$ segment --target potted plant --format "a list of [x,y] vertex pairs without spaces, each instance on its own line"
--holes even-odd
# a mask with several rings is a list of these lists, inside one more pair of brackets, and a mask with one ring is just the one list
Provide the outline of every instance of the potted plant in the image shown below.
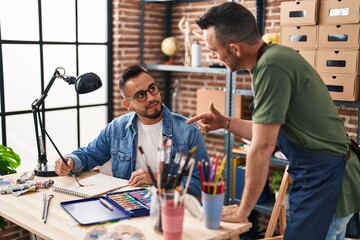
[[[276,200],[279,190],[282,180],[283,176],[283,171],[274,171],[269,178],[269,186],[272,192],[275,193],[275,198]],[[284,198],[284,202],[283,203],[285,207],[285,209],[289,209],[289,197],[290,183],[287,189],[286,194]]]
[[[16,173],[16,168],[20,165],[21,161],[19,155],[14,152],[12,148],[4,146],[0,144],[0,176],[10,174]],[[7,223],[6,223],[4,219],[0,216],[0,228],[4,230]]]

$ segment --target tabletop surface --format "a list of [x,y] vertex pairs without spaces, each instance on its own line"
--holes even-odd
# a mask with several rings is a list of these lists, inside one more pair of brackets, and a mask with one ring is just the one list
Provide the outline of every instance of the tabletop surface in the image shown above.
[[[87,233],[100,225],[94,225],[85,227],[78,224],[60,205],[61,202],[80,198],[60,193],[54,192],[50,189],[39,189],[35,192],[29,192],[17,197],[12,194],[8,194],[0,195],[0,215],[12,222],[45,239],[83,239]],[[215,230],[207,229],[202,221],[193,217],[186,210],[183,228],[182,239],[228,239],[238,235],[247,231],[251,228],[251,223],[231,223],[221,222],[220,228]],[[153,229],[150,217],[141,217],[133,218],[103,225],[106,228],[112,229],[115,228],[133,228],[140,231],[145,237],[145,239],[163,239],[162,234],[157,232]],[[47,222],[43,223],[42,217],[43,207],[43,193],[53,194],[54,196],[50,203],[49,211],[48,215]],[[68,181],[69,176],[63,177],[58,176],[54,177],[35,177],[35,180],[40,180],[45,181],[51,179],[57,182]],[[16,180],[21,174],[4,175],[0,177],[4,179],[11,179]],[[98,173],[90,172],[83,172],[79,178],[81,183],[81,178],[85,176]]]

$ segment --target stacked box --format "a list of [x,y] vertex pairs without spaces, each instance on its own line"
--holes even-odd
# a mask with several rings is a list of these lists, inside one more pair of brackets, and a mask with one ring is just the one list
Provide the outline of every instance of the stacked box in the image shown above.
[[[359,85],[360,66],[359,62],[360,36],[360,0],[326,0],[320,1],[314,1],[293,1],[281,3],[281,44],[294,48],[314,67],[321,76],[328,88],[330,95],[334,100],[349,101],[356,101],[359,97]],[[315,32],[316,36],[312,36]]]
[[320,13],[319,21],[320,25],[325,24],[329,25],[344,24],[359,23],[360,17],[359,13],[360,5],[360,1],[356,0],[324,0],[322,2],[321,0]]
[[282,2],[281,5],[280,23],[281,25],[281,44],[296,49],[315,69],[316,59],[316,53],[317,33],[318,29],[317,25],[318,1],[289,1],[287,2]]
[[[198,89],[197,91],[196,100],[197,104],[196,105],[196,110],[197,114],[200,114],[205,113],[210,111],[209,108],[210,103],[213,102],[215,107],[220,113],[225,114],[225,109],[226,92],[222,90],[206,89]],[[238,118],[242,118],[243,114],[242,109],[242,96],[240,95],[236,95],[235,98],[235,111],[234,116]]]
[[334,100],[351,101],[356,101],[359,97],[359,82],[360,66],[359,62],[360,30],[360,0],[325,0],[321,2],[319,14],[318,39],[318,46],[316,64],[316,69],[322,77],[329,90],[330,94]]

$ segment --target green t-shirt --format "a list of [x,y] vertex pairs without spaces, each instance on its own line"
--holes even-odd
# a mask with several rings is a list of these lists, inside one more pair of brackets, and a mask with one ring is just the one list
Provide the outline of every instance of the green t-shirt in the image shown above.
[[[299,53],[292,49],[281,45],[272,44],[268,46],[256,65],[251,71],[254,96],[254,109],[252,119],[254,123],[272,123],[281,124],[281,132],[294,143],[306,148],[325,151],[343,155],[347,152],[350,143],[342,120],[339,116],[336,108],[322,79],[314,69]],[[360,210],[360,192],[358,185],[360,181],[360,162],[353,153],[352,158],[347,162],[342,191],[337,206],[337,215],[344,216]]]
[[253,76],[254,108],[252,119],[254,123],[274,123],[281,124],[281,132],[294,143],[309,149],[321,150],[341,155],[346,153],[350,143],[347,137],[343,121],[339,116],[338,112],[322,79],[314,69],[299,53],[292,49],[281,45],[272,44],[267,47],[266,50],[252,71]]

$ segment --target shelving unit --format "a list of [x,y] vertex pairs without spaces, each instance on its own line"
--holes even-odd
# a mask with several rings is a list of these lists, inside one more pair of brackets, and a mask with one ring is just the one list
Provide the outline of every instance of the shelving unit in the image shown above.
[[[188,67],[177,65],[151,64],[146,64],[144,61],[144,17],[145,5],[147,2],[166,4],[165,36],[167,37],[171,35],[171,25],[172,7],[173,1],[162,1],[142,0],[141,3],[140,28],[140,64],[144,66],[146,69],[151,70],[161,71],[165,72],[165,80],[164,93],[170,93],[171,89],[171,73],[174,72],[199,73],[226,75],[226,102],[225,106],[226,110],[225,114],[230,116],[234,115],[235,109],[234,104],[234,97],[236,85],[236,72],[231,72],[226,68],[197,67]],[[234,142],[234,135],[227,131],[224,131],[224,153],[227,157],[227,165],[225,172],[227,179],[231,179],[232,175],[231,171],[229,171],[232,160],[232,149]],[[171,96],[168,94],[164,94],[164,103],[171,108]],[[228,190],[225,195],[225,204],[229,204],[229,197],[232,193]],[[200,2],[205,0],[183,0],[175,2]],[[227,189],[231,189],[231,184],[229,181]]]
[[[250,90],[236,89],[236,75],[245,73],[245,71],[231,72],[226,68],[195,67],[188,67],[177,65],[151,64],[146,64],[144,61],[144,19],[145,3],[157,3],[166,4],[165,36],[166,37],[171,36],[171,27],[172,5],[175,1],[169,1],[141,0],[140,31],[140,64],[149,70],[163,71],[165,74],[164,93],[171,93],[171,73],[175,72],[198,73],[226,75],[225,115],[233,116],[235,112],[235,106],[234,95],[239,94],[249,96],[253,95]],[[232,179],[232,173],[231,169],[233,156],[232,150],[234,143],[234,135],[228,131],[224,131],[224,153],[227,157],[227,163],[225,171],[226,179]],[[266,0],[257,0],[257,19],[260,34],[264,34],[265,24],[265,4]],[[230,197],[232,194],[232,182],[228,181],[227,186],[227,190],[225,194],[225,204],[232,203]],[[171,96],[168,94],[164,94],[164,103],[171,108]],[[201,2],[205,0],[178,0],[177,3],[194,2]]]

